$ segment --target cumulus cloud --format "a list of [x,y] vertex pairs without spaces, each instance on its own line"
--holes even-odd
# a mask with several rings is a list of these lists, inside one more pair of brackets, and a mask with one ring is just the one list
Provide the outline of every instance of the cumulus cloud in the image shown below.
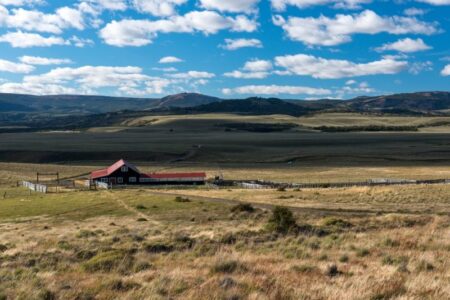
[[209,79],[215,77],[215,74],[209,72],[201,71],[188,71],[189,72],[170,74],[169,77],[179,79],[183,79],[187,80],[194,79]]
[[213,11],[193,11],[181,16],[174,16],[167,19],[162,19],[154,21],[146,20],[131,20],[113,21],[105,26],[100,32],[100,36],[107,44],[120,47],[129,46],[142,46],[150,44],[155,37],[160,33],[191,33],[200,32],[206,34],[214,34],[222,30],[229,30],[239,32],[251,32],[255,31],[258,25],[255,21],[241,15],[234,17],[225,17]]
[[162,16],[166,17],[168,16],[172,16],[176,14],[176,7],[183,4],[187,2],[187,0],[132,0],[133,6],[140,12],[144,13],[148,13],[155,16]]
[[252,13],[256,11],[256,7],[260,0],[204,0],[200,0],[201,5],[203,8],[222,11],[222,12],[241,13]]
[[449,65],[445,66],[443,70],[441,71],[441,75],[444,76],[450,76],[450,63]]
[[432,49],[432,47],[428,46],[423,40],[419,38],[417,39],[405,38],[392,43],[387,43],[380,47],[376,48],[376,50],[380,52],[384,51],[388,51],[391,50],[406,53],[410,53]]
[[19,73],[29,73],[33,71],[34,67],[28,64],[18,63],[17,63],[2,59],[0,59],[0,72]]
[[366,10],[358,14],[350,15],[338,14],[335,18],[331,18],[323,16],[317,18],[309,17],[305,18],[291,17],[286,20],[279,15],[274,17],[273,20],[276,25],[281,26],[289,38],[295,41],[299,41],[309,45],[334,46],[352,41],[352,35],[357,34],[372,34],[386,33],[398,35],[403,34],[424,34],[429,35],[437,32],[436,24],[423,22],[414,17],[394,16],[381,16],[370,10]]
[[33,33],[27,33],[20,31],[15,32],[10,32],[0,36],[0,43],[2,42],[9,43],[12,47],[17,48],[42,47],[50,47],[56,45],[67,45],[71,43],[67,41],[60,37],[54,36],[45,37],[39,34]]
[[71,28],[81,30],[85,29],[85,20],[82,12],[75,8],[65,7],[58,8],[54,13],[48,14],[35,10],[29,10],[21,8],[15,8],[10,11],[4,7],[0,6],[0,24],[8,28],[13,28],[22,29],[30,31],[44,32],[58,34],[62,33],[64,29],[69,29]]
[[183,60],[177,57],[171,56],[168,56],[161,58],[159,61],[160,64],[164,64],[177,63],[183,62]]
[[74,68],[56,68],[46,73],[35,75],[28,75],[24,77],[22,82],[7,82],[0,85],[0,92],[26,93],[33,94],[97,94],[100,88],[111,88],[119,95],[141,96],[156,94],[164,94],[166,88],[180,82],[174,79],[149,76],[143,73],[141,68],[130,66],[125,67],[103,66],[85,66]]
[[244,66],[240,70],[236,70],[232,72],[228,72],[223,75],[229,77],[243,79],[262,79],[267,77],[271,73],[269,72],[273,67],[272,62],[267,60],[253,60],[246,62]]
[[0,92],[5,93],[27,94],[36,95],[47,95],[68,94],[84,94],[84,92],[73,88],[59,85],[51,84],[45,84],[23,83],[12,83],[6,82],[8,83],[0,84]]
[[410,16],[417,16],[424,15],[426,12],[426,10],[421,9],[413,7],[412,7],[404,10],[404,14]]
[[311,6],[320,5],[332,5],[336,8],[356,9],[361,7],[362,4],[366,4],[372,2],[372,0],[271,0],[272,7],[278,11],[283,11],[289,6],[295,6],[299,8],[303,8]]
[[428,3],[428,4],[440,6],[441,5],[450,5],[450,0],[416,0],[419,2]]
[[98,9],[104,10],[119,11],[123,11],[127,9],[127,4],[126,0],[85,0],[81,3],[88,3],[93,5]]
[[297,95],[330,95],[331,91],[327,89],[321,89],[309,87],[301,86],[291,86],[269,85],[250,85],[234,88],[226,88],[222,90],[222,93],[226,95],[236,94],[255,95],[278,95],[282,94]]
[[405,61],[400,61],[388,58],[384,58],[380,60],[367,63],[356,63],[346,60],[327,59],[303,54],[294,55],[280,56],[275,58],[276,65],[285,69],[282,71],[277,71],[277,74],[282,75],[295,75],[310,76],[319,79],[333,79],[372,75],[385,74],[395,74],[400,72],[405,69],[409,64]]
[[221,47],[227,50],[231,51],[243,48],[262,48],[263,46],[261,41],[257,39],[225,39],[225,45],[221,45]]
[[17,6],[34,5],[40,5],[45,3],[45,1],[41,0],[0,0],[0,5],[3,5],[8,6],[8,5],[13,6]]
[[54,65],[69,64],[73,62],[69,59],[61,59],[49,58],[33,56],[23,56],[18,59],[22,62],[29,65]]

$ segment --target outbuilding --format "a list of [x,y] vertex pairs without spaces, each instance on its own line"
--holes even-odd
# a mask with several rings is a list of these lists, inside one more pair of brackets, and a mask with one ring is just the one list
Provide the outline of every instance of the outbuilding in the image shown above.
[[101,182],[113,185],[136,185],[141,184],[152,185],[201,185],[206,183],[206,173],[202,172],[182,173],[148,173],[150,174],[141,173],[138,168],[126,161],[121,159],[109,167],[104,169],[91,172],[90,179],[93,181]]

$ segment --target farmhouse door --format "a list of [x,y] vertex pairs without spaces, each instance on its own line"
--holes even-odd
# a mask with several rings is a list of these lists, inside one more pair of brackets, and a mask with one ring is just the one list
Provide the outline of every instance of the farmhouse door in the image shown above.
[[110,178],[110,184],[115,185],[116,183],[116,178]]

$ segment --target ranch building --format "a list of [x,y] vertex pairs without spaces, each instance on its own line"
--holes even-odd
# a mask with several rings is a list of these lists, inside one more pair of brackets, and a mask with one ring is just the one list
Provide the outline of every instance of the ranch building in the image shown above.
[[105,169],[98,170],[91,173],[90,179],[95,182],[101,182],[113,185],[201,185],[206,183],[206,173],[202,172],[194,173],[152,173],[148,174],[142,173],[133,165],[122,159]]

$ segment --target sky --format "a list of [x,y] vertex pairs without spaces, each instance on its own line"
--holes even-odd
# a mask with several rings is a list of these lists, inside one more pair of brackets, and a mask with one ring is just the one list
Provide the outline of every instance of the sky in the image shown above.
[[422,91],[450,91],[450,0],[168,0],[0,0],[0,92],[42,95],[57,94],[80,94],[137,97],[158,97],[183,92],[196,92],[224,98],[241,98],[254,96],[299,99],[339,98],[348,99],[360,96]]

